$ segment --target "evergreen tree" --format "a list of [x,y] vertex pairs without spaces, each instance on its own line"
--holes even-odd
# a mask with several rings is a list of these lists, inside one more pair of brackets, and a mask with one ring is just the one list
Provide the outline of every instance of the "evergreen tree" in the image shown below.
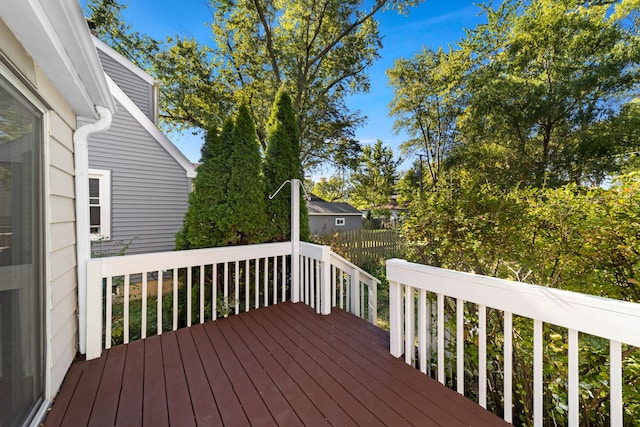
[[234,122],[227,118],[219,135],[216,127],[211,127],[207,133],[201,152],[200,164],[193,182],[194,188],[189,198],[189,207],[184,219],[183,228],[176,236],[176,249],[191,249],[220,246],[225,244],[230,238],[228,226],[225,221],[227,198],[227,189],[230,176],[227,165],[232,149],[231,140]]
[[[296,122],[296,118],[291,99],[286,91],[280,90],[276,97],[268,124],[268,142],[263,170],[267,192],[272,193],[276,191],[283,182],[289,179],[301,179],[300,147]],[[291,191],[282,191],[277,197],[267,202],[267,239],[274,241],[286,241],[290,239],[291,221]],[[309,235],[308,214],[305,201],[301,196],[300,207],[300,235],[302,240],[308,240]]]
[[232,134],[233,149],[228,162],[231,166],[227,199],[228,200],[225,221],[231,233],[231,238],[225,243],[230,244],[250,244],[263,242],[266,222],[265,205],[266,196],[263,178],[261,174],[261,161],[260,146],[257,138],[256,129],[247,106],[243,104],[239,108]]

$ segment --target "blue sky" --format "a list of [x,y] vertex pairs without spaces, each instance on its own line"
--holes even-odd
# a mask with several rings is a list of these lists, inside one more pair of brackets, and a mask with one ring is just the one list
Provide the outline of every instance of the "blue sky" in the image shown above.
[[[393,96],[391,88],[387,86],[386,70],[392,66],[395,59],[401,57],[410,57],[424,46],[436,49],[441,46],[455,45],[464,35],[464,28],[473,28],[479,23],[486,22],[486,15],[480,15],[480,8],[470,0],[451,0],[447,1],[429,0],[412,9],[407,16],[388,11],[377,15],[380,33],[383,37],[383,47],[380,58],[369,70],[371,81],[370,93],[353,96],[347,99],[348,108],[360,111],[369,118],[364,126],[357,130],[356,137],[363,144],[372,144],[379,138],[384,144],[392,148],[397,158],[400,154],[398,145],[404,141],[404,135],[395,135],[392,130],[393,118],[388,116],[388,106]],[[128,5],[124,12],[124,19],[137,31],[161,39],[176,34],[192,37],[203,43],[212,43],[210,28],[205,24],[212,19],[205,0],[135,0],[125,1],[121,2]],[[169,135],[172,140],[191,161],[196,161],[200,158],[201,137],[194,137],[188,133],[184,135]],[[329,170],[314,173],[315,179],[323,173],[330,174]],[[407,168],[412,159],[406,159],[402,166]]]

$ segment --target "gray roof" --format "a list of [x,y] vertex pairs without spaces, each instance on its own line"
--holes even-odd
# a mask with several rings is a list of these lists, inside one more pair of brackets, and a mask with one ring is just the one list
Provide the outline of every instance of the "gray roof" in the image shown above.
[[311,195],[311,200],[306,202],[309,215],[362,215],[362,212],[349,204],[342,202],[328,202],[316,196]]

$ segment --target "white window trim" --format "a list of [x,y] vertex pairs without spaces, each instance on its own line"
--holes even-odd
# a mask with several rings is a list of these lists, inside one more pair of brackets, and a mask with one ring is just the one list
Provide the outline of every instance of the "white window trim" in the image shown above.
[[345,218],[335,218],[335,226],[341,227],[339,226],[345,226],[346,224]]
[[88,169],[88,179],[99,179],[100,199],[100,217],[101,234],[93,233],[90,234],[92,241],[106,241],[111,240],[111,170],[92,169]]

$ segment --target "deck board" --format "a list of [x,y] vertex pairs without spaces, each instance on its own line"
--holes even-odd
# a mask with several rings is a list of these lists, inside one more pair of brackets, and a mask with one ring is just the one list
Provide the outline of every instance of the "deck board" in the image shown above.
[[195,363],[183,363],[193,410],[196,425],[222,425],[222,421],[219,414],[219,409],[214,411],[217,407],[209,382],[207,379],[204,368],[201,362],[190,330],[186,328],[176,331],[181,357],[183,361],[191,360]]
[[196,325],[191,328],[192,335],[202,361],[207,379],[211,385],[212,391],[218,407],[225,408],[220,414],[223,424],[229,425],[248,426],[250,424],[239,400],[234,391],[233,386],[226,373],[223,369],[220,361],[202,325]]
[[123,374],[126,354],[126,346],[118,346],[108,353],[105,363],[104,369],[107,374],[100,382],[90,420],[88,425],[95,425],[107,420],[114,424],[116,419],[118,406],[118,399],[112,398],[118,395],[122,385]]
[[465,423],[445,411],[436,404],[425,405],[422,397],[417,395],[415,391],[403,383],[395,380],[395,376],[372,362],[370,350],[360,353],[349,347],[351,339],[341,340],[339,339],[347,334],[341,328],[339,333],[332,333],[326,330],[328,323],[321,317],[308,322],[304,325],[311,332],[321,336],[329,332],[329,341],[325,347],[330,351],[329,356],[336,359],[342,359],[349,361],[343,366],[352,373],[356,369],[362,369],[362,378],[368,374],[366,383],[371,390],[378,390],[387,404],[388,404],[405,417],[411,423],[415,425],[425,420],[435,423],[440,421],[448,426],[464,426]]
[[350,417],[348,413],[335,403],[331,396],[304,368],[278,341],[271,336],[267,330],[262,327],[251,315],[231,319],[232,324],[237,328],[244,333],[253,333],[259,340],[266,350],[301,390],[315,405],[329,423],[333,425],[348,426],[356,425],[355,421]]
[[[167,334],[163,334],[161,338],[164,367],[164,373],[166,384],[166,392],[168,405],[169,421],[170,425],[195,426],[195,422],[191,400],[188,391],[187,381],[179,348],[177,338],[177,333],[171,333]],[[184,361],[188,364],[195,361]],[[212,411],[217,409],[212,407]]]
[[264,426],[283,425],[328,425],[341,426],[364,425],[393,425],[500,426],[506,423],[475,404],[389,355],[389,334],[348,313],[336,308],[330,316],[321,316],[305,305],[287,302],[198,325],[105,350],[99,360],[74,362],[44,426],[114,425],[185,426],[191,425]]
[[[143,399],[144,385],[143,381],[144,365],[144,353],[145,341],[135,341],[126,346],[126,356],[123,374],[122,375],[122,386],[120,391],[119,400],[127,403],[118,406],[118,412],[116,420],[116,426],[141,425],[143,410]],[[113,375],[117,375],[117,372],[108,372],[105,379]],[[106,355],[107,359],[111,350]],[[105,357],[104,352],[101,358]]]
[[[477,412],[477,404],[467,399],[460,401],[458,393],[446,387],[440,395],[433,392],[440,388],[435,381],[425,381],[426,377],[413,375],[411,371],[404,370],[400,371],[396,370],[397,365],[404,365],[404,362],[391,356],[388,350],[388,335],[386,339],[386,347],[372,345],[370,338],[379,334],[380,329],[359,318],[355,318],[344,312],[337,312],[335,316],[323,317],[330,324],[343,326],[349,337],[348,339],[341,335],[337,336],[348,346],[363,356],[376,352],[380,357],[373,358],[381,369],[398,376],[402,383],[408,386],[418,395],[430,400],[435,394],[437,398],[437,404],[448,413],[456,414],[460,419],[465,420],[475,416],[477,419],[474,425],[481,426],[490,426],[495,424],[495,416],[487,411]],[[363,326],[371,334],[363,333]],[[353,322],[345,322],[344,319],[351,319]]]
[[163,360],[161,348],[161,336],[154,336],[148,338],[145,343],[144,368],[144,381],[143,388],[144,392],[142,417],[144,426],[157,427],[169,426],[167,402],[166,394],[165,390],[166,386],[163,369]]

